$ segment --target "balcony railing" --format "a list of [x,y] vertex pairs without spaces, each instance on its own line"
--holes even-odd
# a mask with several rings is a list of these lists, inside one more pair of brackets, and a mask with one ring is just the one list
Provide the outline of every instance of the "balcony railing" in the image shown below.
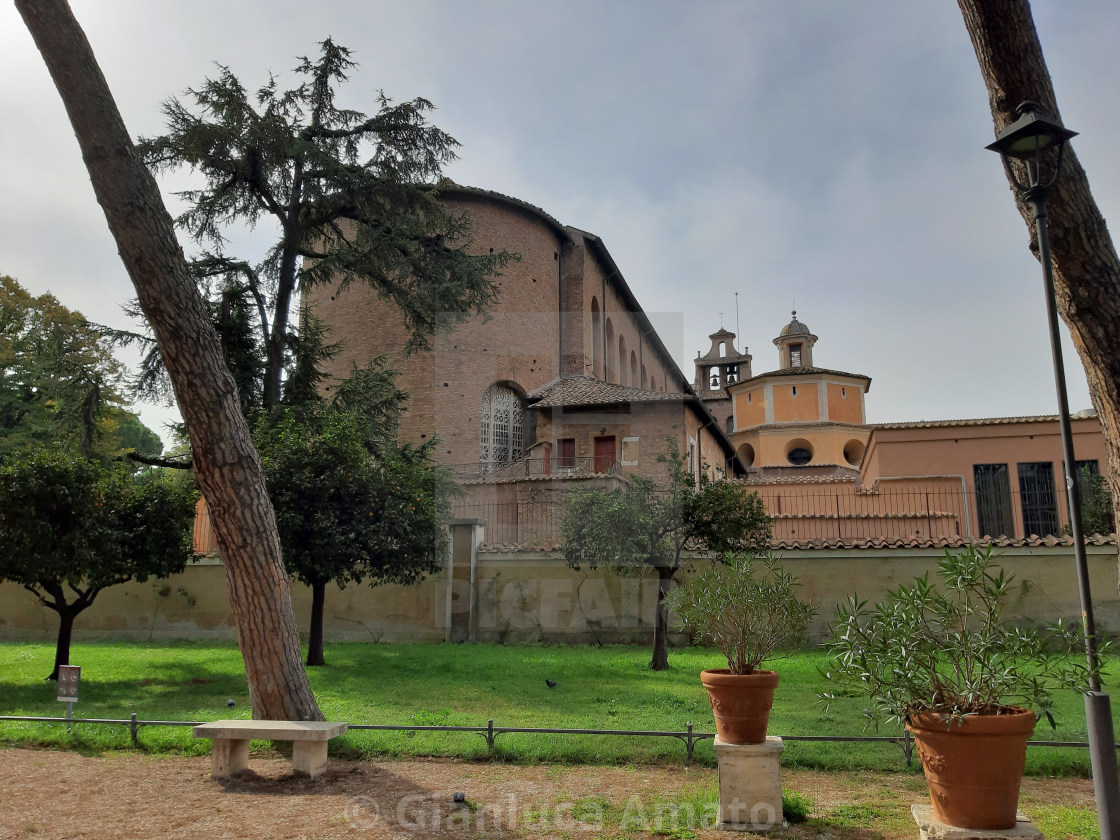
[[542,458],[523,458],[509,463],[483,462],[449,465],[457,481],[463,481],[483,479],[489,480],[518,479],[542,477],[563,478],[577,478],[595,475],[620,475],[621,471],[618,462],[612,462],[608,465],[598,464],[593,456],[581,456],[564,459],[554,456]]

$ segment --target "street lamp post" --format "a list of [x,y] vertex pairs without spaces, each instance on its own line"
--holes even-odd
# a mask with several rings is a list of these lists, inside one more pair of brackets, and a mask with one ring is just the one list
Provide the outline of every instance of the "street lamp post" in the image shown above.
[[[1102,838],[1120,838],[1120,782],[1117,771],[1117,756],[1109,695],[1101,691],[1097,644],[1084,539],[1082,534],[1080,489],[1077,480],[1065,375],[1055,297],[1046,212],[1048,194],[1060,172],[1066,142],[1078,133],[1066,129],[1058,121],[1037,113],[1035,103],[1023,102],[1017,109],[1018,119],[999,133],[997,140],[986,148],[1001,154],[1009,178],[1032,211],[1036,230],[1043,277],[1058,403],[1069,512],[1082,614],[1082,625],[1089,671],[1089,689],[1085,696],[1086,717],[1099,825]],[[1018,161],[1019,173],[1011,161]]]

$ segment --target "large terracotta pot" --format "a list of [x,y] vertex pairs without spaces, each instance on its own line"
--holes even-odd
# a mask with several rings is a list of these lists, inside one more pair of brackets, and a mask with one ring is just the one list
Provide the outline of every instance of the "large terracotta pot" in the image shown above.
[[702,684],[707,688],[714,716],[718,738],[727,744],[753,744],[765,742],[768,719],[773,702],[774,691],[779,681],[778,673],[770,671],[758,671],[749,675],[732,675],[727,668],[701,671]]
[[1009,707],[1006,714],[965,716],[951,726],[938,714],[912,715],[907,725],[914,738],[926,778],[935,815],[941,822],[964,828],[990,830],[1010,829],[1015,826],[1020,784],[1024,770],[1027,738],[1033,733],[1036,720],[1032,711]]

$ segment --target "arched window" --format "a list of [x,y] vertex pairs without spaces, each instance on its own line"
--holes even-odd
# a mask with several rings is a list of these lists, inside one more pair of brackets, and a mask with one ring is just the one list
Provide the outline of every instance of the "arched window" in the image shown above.
[[647,373],[644,363],[641,367],[641,388],[646,389],[648,384]]
[[602,317],[597,299],[593,297],[591,305],[592,321],[592,375],[598,378],[605,379],[605,373],[603,367],[603,334]]
[[627,385],[627,365],[628,359],[626,349],[626,345],[624,337],[620,333],[618,341],[618,384],[623,385]]
[[606,320],[605,331],[606,367],[605,367],[603,379],[608,382],[617,381],[616,360],[614,346],[614,331],[611,319],[609,317]]
[[725,427],[727,433],[730,434],[734,432],[734,416],[732,415],[727,417]]
[[520,458],[523,453],[525,433],[525,404],[519,393],[506,384],[493,384],[484,392],[481,407],[479,472],[489,473]]
[[629,383],[631,387],[639,387],[640,380],[639,379],[638,363],[636,353],[631,350],[630,359],[630,381]]

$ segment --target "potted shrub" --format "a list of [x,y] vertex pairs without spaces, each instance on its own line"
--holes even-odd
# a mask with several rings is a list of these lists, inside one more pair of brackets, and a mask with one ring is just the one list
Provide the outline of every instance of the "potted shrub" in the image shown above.
[[[1045,715],[1053,727],[1052,692],[1060,690],[1086,691],[1089,676],[1079,628],[1061,621],[1044,629],[1016,626],[1007,621],[1003,612],[1013,592],[1012,577],[994,564],[991,548],[970,547],[946,554],[939,564],[940,589],[924,575],[908,587],[900,587],[872,609],[852,596],[839,606],[829,641],[829,678],[869,696],[873,704],[866,714],[876,724],[885,719],[905,724],[913,735],[928,784],[935,815],[942,822],[962,828],[996,830],[1014,828],[1027,742],[1040,715]],[[834,692],[820,695],[826,702],[836,697]]]
[[734,556],[716,563],[667,596],[667,604],[696,642],[717,647],[724,656],[728,667],[702,671],[701,679],[709,694],[719,739],[729,744],[749,744],[765,742],[767,722],[779,674],[758,667],[779,650],[800,646],[816,610],[796,597],[797,579],[782,569],[772,554],[761,556]]

